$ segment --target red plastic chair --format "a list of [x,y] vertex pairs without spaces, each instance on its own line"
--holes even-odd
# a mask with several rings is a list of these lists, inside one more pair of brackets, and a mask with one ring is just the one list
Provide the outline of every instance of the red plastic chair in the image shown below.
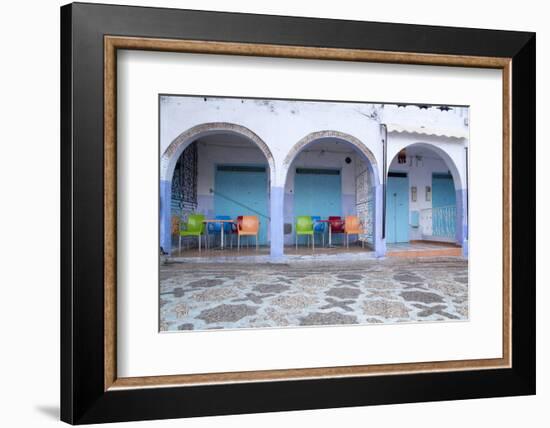
[[243,216],[238,216],[237,219],[237,225],[233,224],[233,233],[237,233],[237,230],[241,227],[242,223]]
[[[242,215],[237,217],[236,224],[234,222],[232,225],[232,234],[238,234],[238,230],[241,228],[242,224],[243,217]],[[248,240],[246,243],[248,248]]]
[[344,222],[340,216],[329,216],[328,218],[331,229],[331,233],[344,233]]
[[345,230],[344,229],[344,222],[340,216],[329,216],[328,218],[330,229],[331,227],[331,234],[343,234]]

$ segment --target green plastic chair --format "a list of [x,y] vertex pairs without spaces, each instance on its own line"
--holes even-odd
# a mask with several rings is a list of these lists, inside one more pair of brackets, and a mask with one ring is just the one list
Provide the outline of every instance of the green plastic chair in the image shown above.
[[311,216],[298,216],[296,219],[296,249],[298,249],[298,238],[300,235],[304,235],[308,236],[308,246],[309,244],[309,235],[312,239],[312,248],[314,251],[314,224]]
[[201,214],[193,214],[188,216],[188,223],[182,223],[180,227],[179,240],[179,251],[181,254],[181,241],[182,237],[194,236],[198,237],[199,253],[201,250],[201,237],[205,232],[205,224],[203,223],[205,216]]

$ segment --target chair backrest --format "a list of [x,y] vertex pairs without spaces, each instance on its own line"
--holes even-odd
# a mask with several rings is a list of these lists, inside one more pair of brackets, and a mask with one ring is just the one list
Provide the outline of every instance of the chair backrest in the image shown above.
[[[227,223],[223,223],[224,231],[226,233],[230,233],[232,230],[232,224],[228,222]],[[231,216],[227,215],[220,215],[215,217],[217,218],[215,219],[227,220],[231,220]],[[219,223],[218,225],[220,225]]]
[[[222,223],[210,223],[209,222],[208,227],[209,232],[221,232],[221,227]],[[230,216],[226,215],[217,215],[216,214],[215,219],[224,220],[230,220],[231,218]],[[223,223],[224,227],[224,232],[228,233],[231,232],[231,224],[229,223]]]
[[343,222],[341,217],[339,216],[329,216],[329,218],[328,218],[331,229],[332,232],[336,232],[339,233],[343,232]]
[[322,219],[321,218],[320,216],[311,216],[312,222],[313,220],[314,231],[317,232],[324,232],[326,224],[326,223],[321,222],[317,222]]
[[311,216],[298,216],[296,219],[296,231],[299,232],[309,232],[313,231],[313,222]]
[[187,230],[191,232],[195,232],[204,231],[204,226],[203,222],[205,218],[205,216],[201,214],[192,214],[188,216],[187,229]]
[[259,227],[259,220],[257,216],[242,216],[242,219],[239,228],[242,232],[253,233],[258,233]]
[[344,226],[346,231],[356,231],[360,229],[360,221],[358,216],[346,216]]
[[171,233],[174,235],[178,235],[180,231],[180,224],[181,222],[179,216],[173,215],[171,218]]

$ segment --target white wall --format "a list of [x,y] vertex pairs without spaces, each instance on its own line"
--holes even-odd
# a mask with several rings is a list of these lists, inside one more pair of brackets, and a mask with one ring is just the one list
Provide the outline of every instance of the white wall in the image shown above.
[[382,147],[380,143],[380,131],[378,122],[366,117],[362,113],[369,114],[373,106],[362,103],[320,103],[296,101],[281,101],[247,100],[224,98],[207,98],[207,102],[201,97],[162,97],[161,102],[160,150],[163,154],[169,144],[183,132],[197,125],[206,123],[223,122],[238,124],[247,128],[259,136],[268,146],[278,167],[272,185],[283,186],[286,178],[286,170],[283,166],[285,159],[295,144],[310,133],[328,130],[334,130],[352,135],[364,143],[373,153],[381,169]]
[[[185,96],[160,96],[160,154],[164,153],[170,144],[182,133],[195,126],[207,123],[225,122],[240,125],[255,133],[268,147],[273,157],[276,171],[272,179],[272,186],[284,186],[288,166],[284,162],[286,157],[293,151],[293,147],[304,137],[314,132],[330,130],[348,134],[360,140],[373,154],[381,183],[383,146],[380,142],[382,137],[379,123],[401,123],[405,126],[424,124],[430,129],[452,133],[459,129],[467,135],[468,111],[464,108],[458,108],[450,112],[442,112],[434,108],[424,110],[414,106],[399,108],[394,105],[387,105],[364,103],[314,102],[286,100],[270,100]],[[438,146],[446,152],[456,166],[459,177],[457,188],[466,188],[464,152],[463,148],[467,143],[467,139],[451,138],[430,135],[390,132],[388,136],[388,160],[393,158],[397,152],[407,145],[424,142]]]
[[381,121],[390,125],[394,125],[410,127],[422,127],[431,131],[436,135],[453,136],[467,136],[469,124],[469,108],[465,106],[445,106],[449,109],[425,108],[421,108],[415,105],[399,105],[391,104],[386,106],[380,112],[380,117]]
[[430,149],[435,150],[438,155],[444,159],[448,168],[452,173],[456,190],[463,189],[467,189],[466,177],[467,177],[466,169],[467,167],[465,151],[464,147],[468,147],[468,140],[464,139],[451,138],[447,138],[439,136],[422,135],[418,134],[396,133],[392,132],[388,134],[388,146],[387,150],[388,168],[390,167],[391,160],[396,157],[397,153],[401,150],[413,144],[423,144],[428,145]]

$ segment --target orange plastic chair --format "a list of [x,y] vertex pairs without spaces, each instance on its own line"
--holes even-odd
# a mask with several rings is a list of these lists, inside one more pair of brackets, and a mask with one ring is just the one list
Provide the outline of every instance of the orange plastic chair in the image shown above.
[[[349,235],[358,235],[358,239],[360,234],[364,234],[366,232],[362,228],[361,222],[358,216],[346,216],[344,224],[344,232],[346,236],[346,247],[349,248]],[[364,247],[364,240],[362,240],[362,247]]]
[[172,235],[174,235],[179,236],[180,226],[181,221],[179,216],[175,215],[172,215],[171,220],[171,231]]
[[258,244],[259,224],[260,226],[259,220],[257,216],[242,216],[241,222],[238,222],[237,232],[237,236],[238,252],[240,249],[240,236],[255,236],[256,250],[258,250]]

